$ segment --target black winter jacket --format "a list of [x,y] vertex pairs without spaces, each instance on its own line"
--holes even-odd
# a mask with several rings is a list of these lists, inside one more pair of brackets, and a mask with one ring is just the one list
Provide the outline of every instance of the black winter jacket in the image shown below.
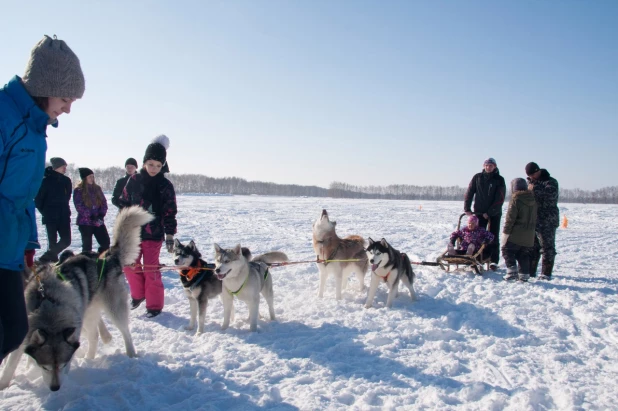
[[119,201],[122,195],[122,193],[125,187],[126,186],[131,175],[127,174],[125,176],[117,180],[115,187],[114,187],[111,201],[113,205],[122,210],[123,206]]
[[506,188],[504,179],[499,173],[498,167],[491,173],[482,172],[476,174],[472,179],[465,194],[464,203],[464,211],[471,211],[471,205],[474,197],[474,213],[486,213],[491,217],[497,216],[502,214],[502,207],[504,203]]
[[50,165],[45,170],[44,177],[40,188],[35,200],[35,205],[41,214],[43,224],[54,224],[69,223],[71,213],[69,204],[72,193],[72,183],[70,178],[61,173],[54,171]]
[[143,168],[141,171],[130,177],[128,182],[122,192],[119,202],[121,208],[136,205],[140,206],[154,215],[156,219],[142,227],[141,236],[142,240],[152,240],[159,241],[164,240],[167,234],[175,235],[177,227],[177,219],[176,221],[177,207],[175,193],[172,183],[160,172],[156,177],[150,177]]

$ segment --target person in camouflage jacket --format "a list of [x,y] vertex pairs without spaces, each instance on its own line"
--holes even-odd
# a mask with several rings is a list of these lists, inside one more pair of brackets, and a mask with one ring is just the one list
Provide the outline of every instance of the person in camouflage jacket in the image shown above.
[[559,197],[559,185],[556,179],[554,179],[546,169],[540,169],[536,163],[532,162],[526,165],[525,169],[528,176],[529,190],[533,192],[538,206],[534,251],[531,261],[531,267],[530,272],[531,276],[536,276],[539,261],[542,253],[542,269],[540,278],[547,280],[551,279],[556,253],[555,244],[555,239],[556,231],[559,225],[559,210],[557,205]]

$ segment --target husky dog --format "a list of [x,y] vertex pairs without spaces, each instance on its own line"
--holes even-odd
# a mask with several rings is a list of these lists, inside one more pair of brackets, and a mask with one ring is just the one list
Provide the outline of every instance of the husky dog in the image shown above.
[[199,313],[199,321],[197,324],[197,335],[203,332],[208,301],[221,293],[222,289],[222,282],[214,274],[214,264],[207,264],[201,257],[201,255],[192,239],[185,247],[178,239],[175,239],[174,246],[174,263],[178,266],[183,268],[180,272],[180,277],[184,290],[185,294],[189,300],[191,317],[190,323],[184,328],[188,330],[195,330],[196,320]]
[[371,266],[372,276],[367,298],[364,308],[371,308],[373,300],[379,285],[382,281],[386,283],[389,289],[386,307],[390,308],[394,299],[397,296],[400,279],[409,290],[412,300],[416,300],[416,296],[413,285],[415,277],[410,261],[407,255],[395,250],[383,237],[380,242],[376,242],[369,238],[368,240],[369,244],[366,252]]
[[356,235],[349,236],[343,239],[338,237],[335,231],[336,221],[330,221],[327,211],[323,210],[320,217],[313,225],[313,248],[319,260],[346,260],[351,259],[360,261],[354,262],[332,262],[318,263],[320,275],[320,281],[318,297],[323,298],[325,285],[329,274],[335,275],[336,293],[336,298],[340,301],[342,286],[347,286],[347,278],[350,273],[355,273],[359,283],[359,291],[361,292],[365,290],[364,279],[368,266],[367,256],[364,249],[364,239]]
[[61,265],[45,264],[38,266],[25,291],[29,328],[27,335],[20,348],[10,354],[0,381],[0,389],[8,386],[21,357],[24,352],[33,358],[41,370],[44,381],[52,391],[58,391],[62,382],[62,374],[68,373],[72,357],[80,345],[79,339],[83,328],[88,340],[87,358],[94,358],[100,333],[104,342],[109,342],[111,336],[101,321],[101,310],[105,311],[124,338],[126,354],[134,358],[136,354],[129,329],[129,318],[128,295],[122,267],[133,263],[139,254],[140,234],[141,226],[151,221],[154,216],[136,205],[122,210],[116,218],[113,235],[114,240],[109,250],[97,259],[87,255],[68,256]]
[[271,320],[275,320],[275,313],[273,305],[273,285],[271,273],[269,272],[267,264],[277,262],[288,262],[288,257],[283,252],[271,252],[248,259],[243,253],[239,243],[234,249],[224,249],[215,243],[215,273],[222,282],[223,289],[221,297],[223,303],[224,315],[222,327],[223,331],[229,327],[230,319],[233,309],[233,300],[235,296],[246,303],[249,309],[250,331],[257,331],[257,321],[259,312],[260,292],[264,297],[268,305]]

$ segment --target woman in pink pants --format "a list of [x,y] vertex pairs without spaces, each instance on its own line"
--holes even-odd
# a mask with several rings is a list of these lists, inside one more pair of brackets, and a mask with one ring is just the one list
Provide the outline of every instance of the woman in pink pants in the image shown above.
[[164,304],[164,289],[161,277],[159,255],[164,240],[168,252],[172,253],[177,224],[176,218],[177,208],[174,187],[170,181],[163,176],[170,171],[166,161],[166,152],[169,146],[169,140],[167,136],[161,135],[154,139],[152,143],[147,147],[143,161],[143,168],[129,179],[118,202],[124,207],[134,205],[139,205],[154,215],[156,219],[142,227],[141,238],[141,252],[133,267],[125,267],[124,271],[130,286],[131,298],[131,309],[136,309],[145,299],[147,312],[146,316],[151,318],[160,314]]

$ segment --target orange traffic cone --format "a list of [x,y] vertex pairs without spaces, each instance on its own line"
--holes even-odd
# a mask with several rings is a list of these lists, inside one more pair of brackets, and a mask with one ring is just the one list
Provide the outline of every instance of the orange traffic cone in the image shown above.
[[562,222],[561,224],[561,228],[567,228],[568,226],[568,220],[566,216],[567,215],[563,216]]

